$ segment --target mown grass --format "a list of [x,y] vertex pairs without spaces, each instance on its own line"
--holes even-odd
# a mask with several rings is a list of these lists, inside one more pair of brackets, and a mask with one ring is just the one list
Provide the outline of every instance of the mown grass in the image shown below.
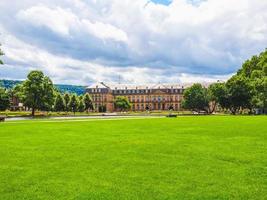
[[267,117],[255,117],[243,116],[237,117],[223,116],[217,117],[211,116],[201,117],[179,117],[175,119],[162,118],[158,119],[137,119],[106,121],[86,121],[48,122],[30,121],[22,123],[0,123],[0,199],[106,199],[200,199],[267,199]]

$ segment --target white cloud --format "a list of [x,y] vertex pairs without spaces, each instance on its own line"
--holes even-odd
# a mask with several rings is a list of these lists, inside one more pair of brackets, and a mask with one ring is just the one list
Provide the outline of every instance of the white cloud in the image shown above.
[[114,39],[112,40],[127,42],[127,37],[126,33],[112,25],[103,23],[97,21],[93,23],[87,19],[81,19],[76,15],[69,9],[63,9],[59,7],[54,8],[50,8],[46,6],[42,5],[37,5],[39,6],[34,6],[28,9],[20,11],[17,15],[17,19],[23,20],[35,26],[46,27],[57,33],[58,33],[64,36],[69,36],[71,31],[87,32],[92,35],[98,38],[103,39]]
[[82,26],[91,34],[102,39],[114,39],[112,40],[127,42],[127,37],[126,33],[109,24],[105,24],[100,22],[97,22],[93,23],[88,20],[82,20]]
[[[261,0],[208,0],[194,4],[189,4],[187,0],[173,0],[171,4],[167,6],[156,4],[146,0],[105,0],[93,1],[71,0],[41,0],[37,3],[33,0],[21,0],[11,7],[11,2],[7,0],[1,0],[0,8],[3,13],[0,17],[0,27],[2,24],[2,34],[8,34],[5,38],[13,37],[2,42],[6,53],[7,64],[20,64],[24,66],[40,66],[54,77],[57,81],[85,82],[91,80],[113,80],[120,74],[126,82],[139,82],[152,81],[156,82],[177,81],[190,82],[190,80],[209,80],[224,79],[237,70],[243,61],[253,55],[258,53],[267,47],[267,1]],[[56,37],[50,33],[56,33]]]
[[70,28],[72,24],[76,24],[78,21],[77,17],[69,10],[67,9],[65,10],[59,7],[54,8],[56,9],[51,9],[47,7],[42,5],[38,5],[30,8],[29,9],[20,11],[17,15],[18,18],[30,23],[35,26],[40,26],[40,27],[44,26],[48,28],[57,33],[64,35],[69,35]]

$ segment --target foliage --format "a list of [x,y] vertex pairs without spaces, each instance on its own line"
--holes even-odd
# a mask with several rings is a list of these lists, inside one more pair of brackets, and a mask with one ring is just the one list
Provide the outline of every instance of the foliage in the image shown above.
[[64,95],[65,107],[66,105],[65,109],[66,111],[70,111],[69,105],[70,99],[71,98],[69,94],[70,93],[65,93]]
[[10,102],[9,95],[7,90],[3,88],[0,88],[0,111],[4,111],[8,109],[10,106]]
[[99,108],[98,112],[99,111],[101,113],[107,112],[106,111],[106,106],[104,105],[100,105]]
[[32,109],[32,115],[34,116],[36,108],[37,109],[46,110],[50,110],[52,107],[54,100],[54,89],[52,81],[48,78],[49,77],[44,76],[43,72],[39,71],[31,71],[27,77],[27,80],[23,82],[23,88],[22,86],[23,92],[23,99],[24,105]]
[[86,93],[83,98],[83,100],[85,105],[85,109],[88,113],[88,110],[93,110],[94,109],[93,102],[92,98],[91,97],[88,93]]
[[56,97],[54,106],[54,110],[58,112],[65,111],[66,106],[65,101],[63,97],[59,92]]
[[241,109],[250,108],[250,102],[252,97],[251,88],[249,83],[247,79],[243,77],[239,76],[233,76],[232,78],[228,80],[226,84],[226,88],[227,94],[226,99],[228,99],[228,101],[227,108],[234,114]]
[[70,110],[71,111],[75,114],[76,111],[77,113],[79,105],[79,100],[76,94],[73,94],[70,99],[68,106],[68,107]]
[[183,108],[191,110],[198,112],[203,111],[207,113],[209,113],[209,100],[208,93],[207,89],[200,84],[194,84],[194,85],[188,88],[184,91],[184,99],[182,103]]
[[211,112],[212,114],[215,110],[218,104],[220,104],[223,108],[228,105],[226,99],[223,97],[225,97],[227,92],[226,91],[225,83],[223,83],[217,82],[219,83],[214,83],[209,86],[208,88],[208,92],[209,98],[211,108]]
[[131,107],[131,105],[127,97],[121,96],[117,96],[115,99],[114,106],[115,104],[115,108],[120,110],[121,111],[125,111],[130,109]]
[[16,98],[21,102],[23,101],[24,97],[23,88],[23,84],[18,84],[14,86],[15,87],[9,90],[10,92],[10,96],[12,99],[12,97]]
[[56,93],[55,95],[55,89],[52,82],[50,78],[45,76],[44,78],[43,85],[43,92],[42,97],[43,95],[43,100],[42,105],[40,109],[44,111],[51,111],[54,104],[55,97]]
[[258,56],[254,56],[250,59],[245,62],[242,67],[238,72],[236,76],[242,77],[250,84],[250,88],[252,97],[250,99],[250,109],[260,109],[264,112],[267,112],[267,87],[266,83],[267,75],[267,49]]
[[210,85],[207,89],[203,87],[199,84],[195,84],[191,87],[186,89],[184,93],[184,99],[182,104],[184,108],[196,111],[204,111],[208,113],[212,113],[215,109],[218,103],[222,108],[232,111],[230,112],[234,114],[245,109],[249,109],[251,113],[252,110],[259,109],[263,112],[267,112],[267,49],[258,56],[254,56],[249,60],[245,62],[240,70],[231,78],[225,83],[215,83]]
[[82,98],[81,100],[80,98],[78,108],[79,113],[80,112],[84,112],[85,110],[85,105]]

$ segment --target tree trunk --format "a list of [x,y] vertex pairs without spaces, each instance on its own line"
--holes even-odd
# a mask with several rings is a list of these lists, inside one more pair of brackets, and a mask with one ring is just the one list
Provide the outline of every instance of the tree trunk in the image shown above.
[[232,114],[235,115],[236,115],[237,109],[238,108],[232,108],[231,111]]
[[217,106],[217,103],[213,103],[215,104],[211,105],[210,112],[211,115],[215,110]]
[[32,111],[32,117],[36,116],[35,115],[35,108],[33,106]]

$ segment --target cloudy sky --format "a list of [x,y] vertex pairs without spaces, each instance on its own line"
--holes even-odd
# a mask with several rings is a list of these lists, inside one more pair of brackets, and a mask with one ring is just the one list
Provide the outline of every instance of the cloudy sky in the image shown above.
[[86,85],[96,81],[117,82],[120,76],[122,82],[129,83],[160,82],[181,82],[212,81],[220,79],[226,79],[239,68],[244,60],[264,50],[267,46],[267,0],[37,0],[0,0],[0,41],[5,54],[3,58],[5,65],[0,67],[0,78],[13,79],[24,79],[29,71],[35,69],[43,70],[56,83],[79,84]]

